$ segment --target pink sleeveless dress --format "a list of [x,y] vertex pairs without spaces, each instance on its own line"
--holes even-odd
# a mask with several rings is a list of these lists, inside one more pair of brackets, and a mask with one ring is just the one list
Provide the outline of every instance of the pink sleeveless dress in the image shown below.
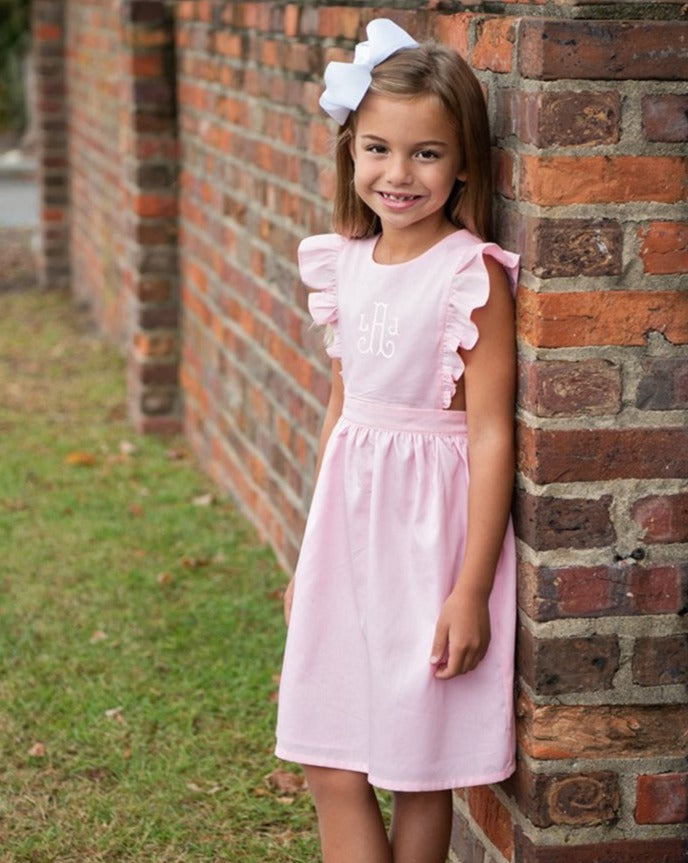
[[490,600],[492,639],[485,658],[474,671],[447,681],[437,680],[429,660],[437,617],[459,571],[465,544],[468,477],[466,414],[448,409],[464,366],[457,349],[473,347],[480,336],[470,314],[488,301],[489,283],[483,255],[499,260],[515,285],[519,258],[460,229],[412,261],[382,266],[372,259],[376,238],[350,241],[334,234],[309,237],[299,247],[299,264],[314,321],[333,328],[327,349],[331,357],[341,358],[345,396],[344,410],[327,443],[296,570],[295,593],[280,685],[276,755],[289,761],[364,772],[373,786],[400,791],[433,790],[497,782],[514,771],[513,667],[515,622],[515,551],[511,525],[507,531]]

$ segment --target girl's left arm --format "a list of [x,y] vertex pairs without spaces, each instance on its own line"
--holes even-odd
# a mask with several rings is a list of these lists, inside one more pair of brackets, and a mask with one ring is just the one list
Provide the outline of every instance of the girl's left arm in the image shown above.
[[510,513],[514,473],[514,412],[516,373],[516,357],[514,307],[508,280],[501,266],[491,258],[484,257],[490,281],[490,294],[487,304],[473,313],[473,320],[478,327],[479,337],[474,349],[461,353],[465,364],[464,379],[468,429],[469,479],[467,540],[464,558],[453,591],[445,602],[439,617],[433,642],[431,662],[436,666],[435,676],[443,680],[471,671],[484,657],[490,641],[490,623],[488,603]]

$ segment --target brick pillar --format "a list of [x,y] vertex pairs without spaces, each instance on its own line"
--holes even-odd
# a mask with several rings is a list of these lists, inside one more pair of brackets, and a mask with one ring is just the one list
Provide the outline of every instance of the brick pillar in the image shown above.
[[32,0],[32,34],[34,77],[31,99],[37,139],[37,166],[40,200],[40,246],[38,256],[38,274],[40,285],[49,288],[62,288],[68,286],[70,273],[69,252],[68,147],[64,58],[64,8],[61,0]]
[[[560,18],[478,18],[460,15],[448,30],[461,38],[484,74],[495,116],[503,240],[524,254],[518,301],[520,380],[518,419],[519,475],[515,509],[520,552],[520,627],[518,649],[519,762],[516,777],[499,787],[459,792],[454,851],[461,863],[677,863],[686,859],[688,705],[685,698],[688,519],[688,323],[685,141],[688,137],[684,80],[688,69],[688,25],[678,5],[657,4],[656,11],[675,20],[583,20],[595,12],[595,4],[559,3]],[[618,3],[615,11],[635,15],[632,4]]]
[[122,86],[123,94],[121,113],[123,181],[125,204],[123,286],[127,293],[129,333],[127,343],[129,411],[138,429],[145,432],[172,432],[181,429],[179,393],[177,382],[179,345],[178,340],[177,181],[178,166],[174,54],[174,27],[171,4],[165,0],[127,0],[121,4]]

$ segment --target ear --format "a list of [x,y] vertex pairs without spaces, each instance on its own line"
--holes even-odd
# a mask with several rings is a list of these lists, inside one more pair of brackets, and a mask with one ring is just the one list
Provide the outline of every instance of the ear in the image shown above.
[[465,169],[457,173],[456,178],[458,180],[465,183],[467,180],[467,176],[468,172]]

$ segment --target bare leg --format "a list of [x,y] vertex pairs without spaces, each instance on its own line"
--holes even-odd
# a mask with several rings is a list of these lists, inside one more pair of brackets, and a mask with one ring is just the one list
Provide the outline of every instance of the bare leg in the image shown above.
[[323,858],[323,863],[392,863],[392,854],[377,800],[365,774],[351,771],[309,766],[303,766],[309,786],[315,800]]
[[432,792],[395,792],[394,797],[394,806],[392,824],[393,863],[445,863],[448,853],[452,823],[452,802],[451,791],[434,791]]

